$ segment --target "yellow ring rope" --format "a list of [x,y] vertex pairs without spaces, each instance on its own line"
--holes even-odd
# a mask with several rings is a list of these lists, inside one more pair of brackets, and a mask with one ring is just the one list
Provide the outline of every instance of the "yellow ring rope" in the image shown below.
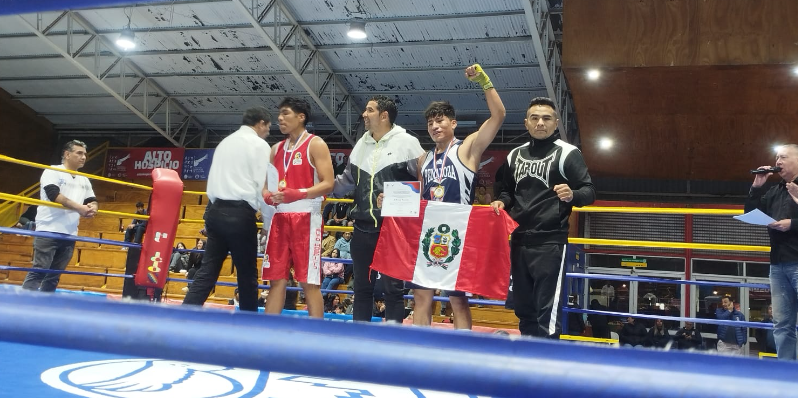
[[68,170],[61,168],[54,167],[12,158],[5,155],[0,155],[0,160],[41,169],[48,169],[86,177],[92,179],[138,188],[148,190],[152,190],[152,187],[144,185],[116,180],[99,176],[76,171]]
[[[58,203],[15,195],[0,193],[0,199],[12,201],[17,201],[21,203],[45,206],[59,208],[65,208],[64,206]],[[117,216],[125,218],[149,219],[149,215],[145,215],[103,210],[98,210],[98,214],[113,216]]]

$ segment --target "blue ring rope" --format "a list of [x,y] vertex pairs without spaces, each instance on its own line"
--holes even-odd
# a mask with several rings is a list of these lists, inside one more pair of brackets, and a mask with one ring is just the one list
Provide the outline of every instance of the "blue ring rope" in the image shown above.
[[[514,341],[497,336],[426,328],[411,328],[383,324],[347,323],[202,309],[191,306],[167,306],[107,301],[64,295],[54,302],[51,294],[0,288],[0,319],[9,320],[0,323],[0,339],[12,342],[147,357],[151,357],[321,377],[341,378],[343,368],[347,379],[474,395],[510,397],[547,396],[552,397],[684,396],[718,397],[792,396],[798,388],[798,363],[786,361],[766,361],[674,351],[669,352],[579,345],[565,342],[523,338]],[[328,355],[330,340],[347,349],[347,355]],[[194,333],[178,334],[163,331],[184,329],[189,324]],[[206,336],[232,336],[236,338],[210,339]]]

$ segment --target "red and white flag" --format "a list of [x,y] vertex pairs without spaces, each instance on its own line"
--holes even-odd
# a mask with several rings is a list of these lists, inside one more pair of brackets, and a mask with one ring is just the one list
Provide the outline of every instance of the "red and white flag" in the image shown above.
[[422,200],[419,217],[385,217],[372,264],[372,269],[389,276],[429,288],[462,291],[493,298],[506,299],[510,276],[510,258],[509,235],[518,225],[504,210],[497,216],[492,208]]

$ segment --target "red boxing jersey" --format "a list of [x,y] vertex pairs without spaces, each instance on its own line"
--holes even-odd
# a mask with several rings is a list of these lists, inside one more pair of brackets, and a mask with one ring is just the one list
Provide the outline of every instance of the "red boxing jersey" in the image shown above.
[[299,138],[297,143],[293,147],[289,146],[289,139],[283,140],[278,144],[274,159],[274,165],[278,172],[279,179],[278,188],[291,188],[295,189],[310,188],[318,182],[318,175],[315,168],[310,162],[309,147],[310,142],[315,136],[305,131]]

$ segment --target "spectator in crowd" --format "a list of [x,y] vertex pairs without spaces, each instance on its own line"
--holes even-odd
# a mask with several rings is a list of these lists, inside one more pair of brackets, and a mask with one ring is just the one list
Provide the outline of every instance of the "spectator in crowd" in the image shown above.
[[324,313],[333,313],[340,303],[340,299],[338,295],[333,293],[326,293],[325,298]]
[[[98,204],[89,179],[84,176],[70,174],[59,170],[77,171],[85,165],[87,148],[84,142],[73,140],[66,143],[61,152],[62,164],[53,165],[51,169],[44,170],[40,178],[41,200],[60,204],[64,207],[43,206],[37,212],[37,221],[36,230],[40,232],[50,232],[76,236],[78,232],[78,225],[81,217],[90,218],[97,214]],[[39,269],[44,270],[63,271],[73,256],[75,241],[42,237],[36,236],[33,242],[33,262],[31,271],[27,274],[22,285],[22,289],[46,292],[55,292],[61,273],[45,273],[35,271]]]
[[[147,225],[147,220],[143,219],[133,219],[131,223],[125,229],[125,233],[124,242],[131,242],[140,244]],[[140,215],[147,215],[147,212],[142,201],[136,202],[136,210],[135,214]]]
[[13,227],[28,230],[35,230],[36,223],[35,222],[37,211],[38,205],[30,205],[26,210],[20,217],[18,221]]
[[352,315],[353,308],[352,305],[352,301],[353,300],[348,297],[344,299],[342,304],[344,308],[344,312],[343,313],[348,315]]
[[[718,342],[717,343],[717,352],[729,355],[743,355],[742,348],[747,341],[747,328],[741,327],[735,327],[723,325],[719,325],[717,331]],[[721,301],[721,307],[716,309],[716,318],[719,320],[746,321],[745,316],[739,310],[735,308],[733,298],[729,296],[724,296]]]
[[330,257],[331,254],[335,246],[337,240],[334,234],[332,234],[328,231],[324,231],[323,233],[322,248],[322,252],[321,257]]
[[[568,312],[568,334],[577,336],[581,336],[584,332],[585,328],[585,324],[582,313]],[[580,308],[576,295],[570,295],[567,307],[576,309]]]
[[345,312],[345,306],[342,304],[338,304],[334,310],[334,313],[337,314],[344,314]]
[[665,325],[661,319],[656,319],[654,326],[649,330],[648,335],[648,345],[654,347],[661,348],[665,348],[672,339],[670,333]]
[[385,318],[386,316],[385,311],[386,305],[385,307],[385,302],[383,298],[376,298],[375,300],[373,314],[374,317]]
[[[189,261],[190,254],[188,252],[184,252],[174,251],[172,254],[169,268],[170,272],[180,272],[187,273]],[[176,250],[186,250],[185,244],[182,242],[178,242],[176,246]]]
[[349,218],[349,212],[351,207],[351,203],[339,202],[334,204],[334,207],[329,216],[330,218],[326,221],[326,225],[333,226],[351,226],[352,222]]
[[[587,318],[591,326],[593,337],[598,338],[603,338],[607,339],[611,338],[611,335],[609,327],[609,320],[607,315],[597,314],[588,314]],[[591,302],[590,309],[597,311],[608,311],[607,307],[601,305],[597,299],[593,299]]]
[[[756,329],[755,334],[761,352],[772,353],[777,353],[774,335],[774,329],[763,329]],[[772,305],[768,305],[766,314],[761,321],[763,323],[775,324],[773,317],[773,312]]]
[[[186,274],[187,272],[187,279],[194,279],[194,276],[200,268],[202,264],[204,253],[200,252],[192,252],[189,256],[188,264]],[[192,250],[204,250],[205,244],[205,240],[198,239],[195,246]]]
[[238,306],[239,302],[239,290],[237,287],[234,291],[234,298],[228,300],[228,305],[231,305]]
[[[322,261],[322,271],[324,278],[322,282],[321,289],[335,290],[340,284],[344,283],[344,272],[345,268],[344,263],[332,261]],[[333,249],[330,258],[339,258],[339,253],[338,249]]]
[[703,338],[700,332],[694,327],[694,323],[689,321],[685,321],[684,326],[676,332],[674,339],[678,348],[682,350],[699,349],[703,349]]
[[627,322],[623,327],[619,335],[619,342],[621,346],[629,346],[631,347],[644,346],[646,342],[647,331],[642,322],[636,322],[634,318],[628,316]]
[[350,248],[350,243],[352,236],[352,232],[344,232],[342,237],[337,241],[334,248],[339,250],[340,258],[347,259],[351,259]]
[[474,204],[485,205],[489,205],[492,201],[492,197],[490,193],[488,193],[486,187],[480,184],[477,188]]

